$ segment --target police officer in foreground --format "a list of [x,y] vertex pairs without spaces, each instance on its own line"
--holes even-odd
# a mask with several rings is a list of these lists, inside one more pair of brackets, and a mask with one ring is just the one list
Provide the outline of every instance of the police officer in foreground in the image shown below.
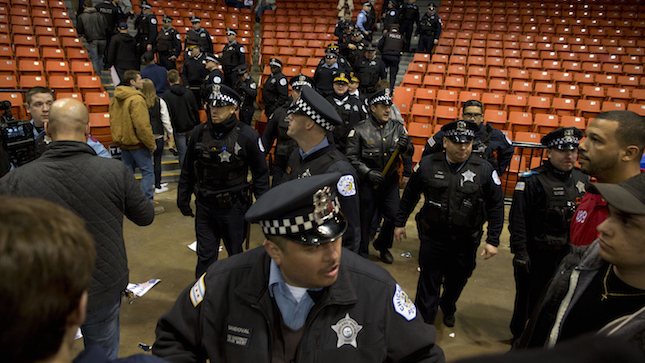
[[219,67],[219,59],[212,54],[204,53],[203,63],[207,72],[209,72],[204,79],[201,86],[201,98],[204,102],[208,102],[209,97],[212,95],[212,86],[222,84],[224,80],[224,76]]
[[184,47],[187,47],[188,43],[194,44],[198,44],[202,52],[207,53],[213,53],[213,44],[211,36],[206,29],[201,27],[201,18],[194,15],[190,19],[193,29],[189,30],[186,34],[184,42]]
[[387,76],[386,63],[381,59],[376,56],[376,48],[373,44],[369,44],[365,49],[365,55],[360,58],[354,66],[354,70],[360,79],[361,80],[360,89],[363,93],[368,94],[374,93],[376,90],[376,83]]
[[179,33],[171,26],[173,18],[164,14],[163,18],[161,31],[157,34],[156,41],[156,50],[158,53],[159,64],[168,70],[172,69],[176,69],[176,60],[181,55],[182,47]]
[[240,121],[248,125],[251,125],[253,115],[255,111],[254,103],[258,92],[256,83],[250,76],[248,72],[247,64],[237,66],[234,70],[238,77],[234,88],[240,95],[241,99],[239,115]]
[[283,106],[288,103],[288,82],[286,77],[282,72],[282,62],[276,58],[271,58],[269,65],[270,65],[271,73],[267,79],[263,87],[263,101],[266,117],[270,118],[274,111],[279,107]]
[[158,24],[156,16],[152,11],[151,5],[147,3],[143,3],[141,6],[141,13],[138,14],[135,20],[134,25],[137,32],[135,38],[137,45],[137,53],[139,59],[143,53],[147,51],[153,51],[153,47],[157,36],[157,24]]
[[511,324],[514,340],[519,338],[532,311],[542,292],[555,272],[563,257],[570,251],[569,234],[569,225],[577,207],[585,193],[585,186],[588,181],[587,176],[574,166],[578,156],[578,146],[584,132],[574,127],[557,129],[544,136],[541,141],[542,145],[547,148],[547,159],[541,167],[520,174],[516,185],[509,217],[509,224],[511,251],[515,254],[514,263],[516,288],[515,307]]
[[392,91],[395,85],[397,76],[399,69],[399,65],[404,45],[403,35],[399,31],[398,24],[392,24],[389,31],[380,39],[378,47],[382,55],[383,62],[384,62],[388,69],[389,74],[390,90]]
[[[257,198],[269,189],[268,170],[264,155],[264,151],[257,132],[237,119],[235,112],[240,103],[240,96],[232,89],[224,85],[214,85],[207,109],[207,122],[199,125],[193,129],[182,168],[177,195],[177,205],[184,216],[195,216],[195,228],[197,240],[197,256],[196,277],[201,276],[212,263],[218,259],[219,240],[223,241],[229,256],[242,252],[242,243],[246,232],[244,216],[252,201],[251,191]],[[193,192],[196,197],[196,214],[193,213],[190,203]],[[247,179],[250,168],[252,180]]]
[[[456,302],[475,267],[476,254],[483,232],[482,225],[488,221],[488,235],[481,255],[488,259],[496,255],[504,219],[503,194],[499,177],[492,165],[471,152],[477,126],[473,121],[459,120],[443,126],[445,152],[424,156],[417,165],[404,191],[396,218],[395,234],[398,242],[406,237],[405,224],[423,193],[425,203],[416,217],[421,244],[419,252],[420,274],[415,302],[426,322],[434,325],[438,307],[442,308],[444,325],[452,328],[455,323]],[[443,279],[443,295],[440,294]]]
[[334,108],[319,94],[309,86],[304,86],[300,96],[289,109],[290,126],[287,131],[288,135],[298,143],[298,149],[292,153],[289,159],[283,181],[303,178],[318,174],[340,172],[342,176],[337,184],[337,191],[339,195],[340,205],[348,222],[348,229],[344,236],[342,245],[357,254],[360,243],[360,201],[357,189],[357,183],[356,172],[343,153],[328,141],[327,135],[341,125],[342,121]]
[[415,41],[419,35],[420,37],[417,52],[422,53],[431,54],[435,45],[438,44],[442,29],[442,21],[436,13],[436,8],[434,3],[430,3],[428,7],[428,12],[424,14],[420,21],[415,34]]
[[202,85],[205,79],[210,74],[205,65],[206,54],[201,52],[198,44],[193,43],[188,45],[187,49],[187,53],[184,59],[184,63],[181,74],[181,77],[183,85],[189,87],[196,99],[200,109],[203,107],[203,102],[207,102],[207,99],[202,99],[202,92],[201,94]]
[[279,184],[285,172],[287,166],[287,162],[293,151],[297,149],[298,145],[287,133],[290,122],[287,111],[300,96],[301,91],[304,86],[313,87],[313,78],[300,74],[290,78],[291,94],[288,103],[275,110],[269,119],[262,136],[262,142],[266,149],[267,155],[272,148],[275,140],[276,142],[274,156],[274,160],[272,164],[272,176],[273,174],[272,185],[274,186]]
[[361,362],[445,362],[443,351],[435,344],[436,332],[434,327],[423,323],[410,299],[388,272],[375,264],[341,248],[347,223],[335,194],[341,174],[333,173],[313,176],[288,182],[271,189],[253,204],[245,216],[248,221],[259,223],[266,237],[263,246],[217,262],[191,286],[183,291],[172,308],[158,321],[153,354],[175,361],[246,362],[329,362],[334,361]]
[[374,248],[380,252],[380,259],[385,263],[392,264],[393,257],[389,250],[392,245],[394,230],[394,219],[399,206],[399,181],[398,166],[401,159],[405,157],[411,157],[414,152],[414,147],[403,124],[390,118],[390,107],[392,103],[391,92],[386,88],[376,92],[367,100],[370,110],[370,116],[350,131],[347,137],[347,146],[346,155],[358,173],[360,187],[359,192],[361,204],[361,235],[360,256],[369,257],[369,251],[370,230],[375,211],[382,215],[384,220],[380,234],[374,242]]
[[237,73],[233,70],[239,65],[246,64],[246,55],[244,46],[236,41],[237,32],[231,28],[226,28],[226,36],[228,43],[223,49],[220,55],[222,62],[223,71],[225,76],[225,84],[230,87],[234,87],[237,80]]
[[[478,126],[473,143],[472,152],[477,154],[485,160],[491,163],[501,177],[504,173],[509,165],[514,153],[514,148],[511,141],[499,130],[494,128],[488,124],[484,124],[484,112],[482,102],[475,100],[469,100],[463,103],[462,119],[474,121]],[[433,153],[442,151],[444,147],[443,140],[445,135],[441,130],[432,137],[428,139],[423,152],[423,156]]]
[[333,93],[325,98],[332,106],[343,121],[333,129],[333,142],[341,153],[344,153],[346,149],[346,142],[347,134],[361,121],[367,117],[367,111],[363,103],[356,97],[349,94],[349,83],[350,81],[345,73],[341,73],[333,80]]

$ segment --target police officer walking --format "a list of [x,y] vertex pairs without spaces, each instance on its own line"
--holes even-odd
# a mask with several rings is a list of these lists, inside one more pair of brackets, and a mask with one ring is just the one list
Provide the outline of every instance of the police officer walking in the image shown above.
[[574,166],[578,156],[578,145],[583,136],[583,132],[575,127],[557,129],[544,136],[541,141],[542,145],[547,148],[547,159],[541,167],[520,174],[515,188],[509,219],[511,250],[515,255],[514,264],[516,288],[515,307],[511,324],[514,340],[518,339],[523,331],[529,317],[539,299],[541,293],[555,272],[563,257],[570,251],[569,234],[569,226],[576,209],[585,193],[585,186],[588,181],[587,176]]
[[340,54],[348,60],[352,67],[355,67],[358,62],[363,56],[366,50],[368,43],[363,39],[363,35],[360,31],[356,30],[348,41],[340,44],[339,46],[340,50]]
[[256,99],[258,91],[256,82],[250,77],[246,64],[236,66],[234,70],[238,76],[238,80],[236,81],[235,88],[241,98],[239,115],[240,121],[248,125],[250,125],[252,121],[252,117],[255,111],[254,103]]
[[[513,156],[514,150],[512,143],[500,130],[494,128],[488,124],[484,124],[484,112],[482,102],[475,100],[469,100],[463,103],[462,119],[474,121],[478,126],[473,143],[472,152],[477,154],[485,160],[491,163],[501,177],[508,167]],[[433,153],[442,151],[444,147],[443,143],[444,133],[440,130],[432,137],[428,139],[423,152],[423,156]]]
[[383,60],[388,69],[389,74],[390,90],[392,91],[395,86],[396,78],[398,73],[400,60],[404,44],[403,35],[399,31],[397,23],[390,26],[390,30],[379,41],[378,47],[381,52]]
[[239,44],[236,40],[237,32],[231,28],[226,28],[226,35],[228,43],[223,49],[220,56],[225,77],[225,84],[230,87],[234,87],[237,80],[237,73],[233,70],[239,65],[246,64],[245,49],[243,45]]
[[369,44],[365,50],[365,55],[360,58],[354,66],[354,70],[360,80],[360,91],[366,94],[370,94],[376,91],[376,83],[387,76],[386,62],[376,56],[376,48],[373,44]]
[[212,85],[219,85],[223,83],[224,78],[223,74],[219,68],[219,59],[212,54],[206,53],[204,55],[203,63],[206,69],[209,73],[204,79],[201,86],[201,99],[207,103],[209,98],[212,94]]
[[[443,126],[445,153],[437,153],[423,157],[416,167],[405,189],[396,218],[395,234],[398,242],[406,236],[404,225],[423,193],[425,202],[416,218],[421,244],[419,254],[420,273],[417,291],[416,303],[426,323],[434,324],[438,306],[442,308],[444,324],[451,328],[455,323],[456,302],[475,267],[476,253],[483,232],[482,225],[488,220],[488,234],[482,255],[487,259],[496,255],[504,219],[503,195],[499,176],[491,164],[471,152],[477,125],[471,121],[459,120]],[[443,295],[439,295],[443,279]]]
[[157,35],[156,40],[156,50],[158,53],[159,64],[168,70],[172,69],[176,69],[176,60],[181,54],[182,48],[179,34],[171,25],[173,18],[167,15],[163,15],[163,26],[161,30]]
[[197,44],[189,44],[187,48],[187,55],[184,59],[184,63],[181,75],[183,85],[188,86],[193,93],[201,110],[206,100],[202,100],[202,92],[201,94],[202,85],[209,72],[206,68],[205,61],[206,55],[202,52]]
[[275,110],[269,119],[262,136],[262,142],[266,149],[267,155],[272,148],[275,140],[276,142],[272,167],[272,176],[273,174],[272,185],[274,186],[279,184],[285,172],[287,166],[287,162],[292,153],[297,147],[297,143],[287,133],[290,121],[287,111],[300,96],[301,91],[303,87],[313,87],[313,78],[300,74],[291,78],[289,82],[291,87],[291,95],[287,104],[279,107]]
[[334,143],[337,149],[343,154],[346,149],[346,140],[348,132],[356,126],[361,121],[367,117],[367,111],[362,103],[357,97],[349,95],[349,80],[346,74],[341,73],[334,79],[333,86],[334,93],[325,98],[332,106],[337,114],[339,115],[342,122],[335,127],[333,131]]
[[328,50],[323,61],[317,67],[313,77],[315,89],[323,96],[325,97],[333,93],[333,80],[341,73],[349,73],[347,69],[340,64],[338,54]]
[[360,187],[359,192],[361,204],[361,241],[359,253],[364,257],[368,257],[370,230],[375,211],[379,212],[384,219],[380,234],[374,243],[374,248],[380,252],[380,259],[384,262],[390,264],[394,261],[389,249],[392,245],[394,230],[394,218],[399,206],[399,186],[398,163],[402,157],[411,157],[414,151],[414,147],[403,124],[390,118],[390,108],[392,101],[390,90],[386,88],[376,92],[367,101],[371,112],[370,116],[350,131],[347,137],[347,146],[346,155],[356,170],[360,179]]
[[383,32],[386,33],[390,29],[391,25],[400,23],[400,10],[395,1],[393,0],[387,0],[387,9],[384,10],[382,15],[383,21]]
[[413,33],[415,24],[418,28],[420,15],[418,6],[415,4],[415,0],[408,0],[408,2],[402,6],[401,11],[400,17],[401,33],[402,33],[404,42],[403,51],[408,52],[410,51],[410,43]]
[[364,1],[362,5],[362,10],[357,16],[356,27],[369,42],[372,38],[372,29],[375,24],[374,19],[370,19],[369,13],[372,8],[372,5],[370,1]]
[[137,33],[135,37],[137,44],[137,55],[139,59],[145,51],[153,51],[153,47],[157,36],[157,20],[155,15],[152,11],[151,5],[147,3],[143,3],[141,6],[141,13],[137,15],[134,24]]
[[194,15],[190,19],[193,29],[189,30],[186,34],[184,42],[184,47],[187,47],[188,43],[194,44],[198,44],[200,48],[203,53],[213,53],[213,44],[211,36],[206,29],[201,27],[201,18]]
[[321,174],[340,172],[342,176],[336,186],[339,195],[340,205],[348,222],[348,229],[344,236],[342,245],[352,251],[358,253],[360,242],[360,199],[357,191],[356,176],[356,171],[342,152],[329,142],[327,135],[335,130],[342,122],[339,116],[329,103],[319,94],[309,86],[304,86],[300,96],[289,109],[289,115],[290,125],[286,133],[298,143],[298,150],[294,150],[289,159],[285,174],[281,182],[308,177]]
[[430,3],[428,7],[428,12],[422,16],[416,31],[415,37],[415,41],[420,34],[417,52],[422,53],[431,54],[434,47],[438,42],[442,29],[442,21],[436,13],[436,8],[434,3]]
[[[263,148],[257,132],[237,119],[235,112],[240,102],[240,96],[232,89],[224,85],[214,85],[207,109],[208,121],[194,128],[189,143],[178,186],[177,205],[184,216],[195,216],[195,228],[197,239],[197,256],[196,277],[201,276],[211,264],[217,260],[220,240],[223,241],[229,256],[242,252],[242,244],[246,232],[244,216],[252,202],[251,191],[258,197],[269,189],[268,171]],[[196,217],[193,213],[190,203],[193,192],[196,196]],[[250,168],[252,181],[246,180]]]
[[269,63],[271,71],[271,73],[263,86],[263,102],[265,110],[265,114],[269,119],[274,111],[288,102],[288,82],[286,77],[282,72],[282,62],[276,58],[271,58]]

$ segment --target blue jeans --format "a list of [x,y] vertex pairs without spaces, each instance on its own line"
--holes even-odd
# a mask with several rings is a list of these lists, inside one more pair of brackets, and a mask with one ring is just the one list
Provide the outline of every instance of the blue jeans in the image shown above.
[[102,306],[87,311],[86,319],[81,328],[82,333],[84,337],[84,344],[85,348],[95,345],[100,346],[110,360],[117,359],[120,340],[119,314],[121,302],[121,294],[119,293],[117,298]]
[[271,5],[267,5],[263,7],[259,7],[256,14],[257,16],[257,18],[261,18],[262,14],[263,16],[264,11],[268,10],[272,10],[272,6]]
[[175,144],[177,149],[180,168],[183,168],[183,163],[186,153],[188,141],[192,130],[190,131],[178,133],[174,133]]
[[141,184],[141,188],[148,199],[152,202],[154,199],[154,195],[153,191],[154,187],[154,170],[150,150],[146,148],[138,148],[140,149],[126,150],[122,149],[122,160],[130,170],[134,173],[136,166],[140,169],[142,177]]
[[93,40],[88,43],[87,50],[95,71],[97,75],[100,75],[101,71],[103,68],[104,55],[106,46],[106,40]]

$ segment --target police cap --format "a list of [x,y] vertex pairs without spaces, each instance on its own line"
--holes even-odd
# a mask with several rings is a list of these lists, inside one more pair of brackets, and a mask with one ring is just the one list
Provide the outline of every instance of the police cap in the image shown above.
[[216,84],[212,86],[212,91],[209,97],[210,105],[214,107],[233,106],[237,107],[239,105],[241,98],[239,94],[234,90],[226,85],[220,84]]
[[293,89],[298,90],[305,86],[313,87],[314,82],[312,78],[305,75],[302,73],[292,77],[289,82],[292,88]]
[[390,91],[388,87],[383,89],[379,90],[372,94],[367,100],[368,105],[372,106],[373,105],[380,104],[391,105],[392,103],[392,96]]
[[445,137],[452,141],[456,143],[463,143],[468,142],[473,140],[475,136],[475,132],[478,130],[478,126],[475,122],[467,120],[458,120],[445,125],[440,129],[445,133]]
[[282,68],[283,64],[282,63],[279,59],[275,58],[270,58],[269,66],[270,65],[272,67],[277,67]]
[[336,126],[342,124],[342,120],[332,105],[322,96],[311,87],[302,87],[302,91],[300,97],[289,108],[288,113],[302,114],[307,116],[324,129],[328,131],[333,131]]
[[370,1],[366,1],[361,4],[364,6],[372,6],[371,2]]
[[339,49],[339,47],[337,43],[330,43],[327,47],[327,52],[337,52]]
[[151,9],[152,8],[150,4],[146,3],[144,3],[140,5],[140,8],[143,10],[147,9]]
[[201,22],[201,18],[195,15],[190,18],[191,23],[196,23]]
[[246,221],[259,223],[263,231],[267,235],[281,236],[300,244],[307,245],[319,245],[334,241],[341,237],[347,229],[347,222],[340,210],[340,204],[336,194],[336,185],[340,179],[341,173],[327,173],[304,178],[292,180],[270,189],[251,206],[245,215]]
[[377,48],[376,47],[374,44],[371,43],[367,45],[366,50],[368,52],[376,51]]
[[556,130],[550,132],[541,139],[541,144],[548,148],[555,148],[561,150],[573,150],[578,148],[580,141],[583,136],[583,132],[579,129],[575,127],[569,127],[565,128],[560,128]]
[[360,83],[360,79],[359,78],[354,72],[350,73],[350,83]]
[[333,79],[333,83],[342,83],[349,84],[349,80],[345,73],[340,73]]
[[239,75],[246,73],[248,68],[246,64],[243,64],[236,66],[234,69],[235,72]]
[[206,53],[204,60],[205,64],[207,62],[213,62],[220,63],[219,57],[216,56],[210,53]]
[[164,14],[162,21],[164,23],[169,23],[173,21],[173,18],[169,16]]
[[227,37],[229,35],[237,35],[237,32],[232,28],[226,28],[226,33]]

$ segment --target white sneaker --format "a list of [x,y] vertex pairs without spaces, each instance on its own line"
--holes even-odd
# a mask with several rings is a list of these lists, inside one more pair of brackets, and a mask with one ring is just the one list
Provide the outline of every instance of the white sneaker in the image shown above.
[[165,192],[169,191],[169,188],[166,186],[162,185],[161,188],[155,188],[155,192],[156,194]]
[[162,187],[165,187],[169,184],[167,183],[160,183],[161,188]]

